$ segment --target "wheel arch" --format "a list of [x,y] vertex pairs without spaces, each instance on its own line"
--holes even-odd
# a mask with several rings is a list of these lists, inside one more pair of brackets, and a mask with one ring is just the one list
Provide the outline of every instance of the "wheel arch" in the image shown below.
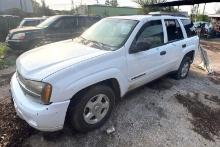
[[186,57],[189,57],[191,59],[191,63],[193,63],[195,55],[195,50],[190,50],[192,51],[187,52],[184,56],[182,60]]
[[116,98],[116,100],[119,100],[121,97],[121,91],[119,83],[117,79],[115,78],[111,78],[95,83],[84,88],[75,93],[70,100],[71,100],[71,103],[75,103],[74,104],[78,102],[80,97],[89,89],[93,87],[93,86],[100,85],[104,85],[108,86],[114,91]]

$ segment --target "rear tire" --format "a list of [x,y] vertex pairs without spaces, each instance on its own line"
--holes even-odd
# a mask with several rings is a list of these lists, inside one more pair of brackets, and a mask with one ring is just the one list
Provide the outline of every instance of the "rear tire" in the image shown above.
[[186,56],[187,57],[184,57],[177,72],[174,74],[174,78],[178,80],[183,79],[185,79],[188,75],[189,70],[190,68],[191,62],[191,58]]
[[109,118],[114,106],[115,102],[115,95],[112,89],[109,87],[105,85],[97,85],[93,87],[92,87],[85,91],[82,97],[75,97],[80,100],[76,103],[78,104],[72,105],[70,103],[69,110],[69,119],[68,117],[71,127],[75,130],[81,132],[87,132],[100,127],[106,122],[108,118]]

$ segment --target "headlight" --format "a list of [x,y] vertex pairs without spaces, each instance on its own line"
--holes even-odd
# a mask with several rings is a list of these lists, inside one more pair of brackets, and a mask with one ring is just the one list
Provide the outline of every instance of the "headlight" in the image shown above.
[[52,91],[52,86],[48,83],[41,82],[35,81],[24,79],[20,80],[24,87],[27,93],[28,93],[34,96],[35,97],[40,98],[43,103],[45,104],[49,104]]
[[25,37],[25,33],[16,33],[18,34],[14,34],[12,37],[12,40],[23,40]]

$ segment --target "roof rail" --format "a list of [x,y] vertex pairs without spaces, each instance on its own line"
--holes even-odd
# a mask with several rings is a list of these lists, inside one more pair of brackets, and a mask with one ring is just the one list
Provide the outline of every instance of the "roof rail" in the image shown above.
[[149,14],[153,16],[160,16],[164,15],[175,16],[184,17],[188,17],[188,13],[186,12],[150,12]]

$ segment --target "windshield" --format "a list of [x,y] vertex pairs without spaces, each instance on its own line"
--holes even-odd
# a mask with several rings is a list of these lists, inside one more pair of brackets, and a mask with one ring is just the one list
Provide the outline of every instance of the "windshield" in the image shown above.
[[100,21],[91,27],[81,35],[81,38],[90,42],[92,42],[100,45],[101,43],[102,47],[101,49],[105,49],[106,46],[108,46],[108,49],[113,50],[115,50],[122,46],[128,38],[130,34],[136,25],[138,21],[133,20],[129,20],[112,18],[107,18]]
[[50,26],[50,24],[51,24],[58,19],[58,16],[53,16],[49,18],[44,21],[37,26],[37,27],[42,28],[48,28],[46,27]]

